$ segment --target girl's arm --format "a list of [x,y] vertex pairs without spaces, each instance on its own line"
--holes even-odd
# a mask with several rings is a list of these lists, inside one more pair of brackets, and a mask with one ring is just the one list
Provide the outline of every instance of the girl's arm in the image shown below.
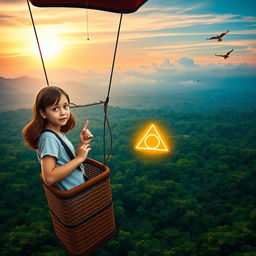
[[51,185],[66,177],[68,175],[75,169],[76,169],[78,165],[85,161],[87,157],[88,153],[91,149],[89,144],[85,144],[87,145],[83,145],[77,149],[77,156],[73,159],[65,164],[61,166],[56,167],[56,158],[52,156],[46,156],[41,160],[41,164],[42,176],[44,180],[44,181],[47,185]]

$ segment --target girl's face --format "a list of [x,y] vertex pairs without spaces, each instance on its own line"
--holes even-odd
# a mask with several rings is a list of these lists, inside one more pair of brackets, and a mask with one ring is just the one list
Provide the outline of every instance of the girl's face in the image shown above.
[[46,111],[40,110],[40,113],[41,117],[47,120],[47,126],[46,128],[52,129],[56,131],[60,132],[61,127],[66,125],[70,117],[70,111],[69,104],[68,100],[66,96],[62,94],[60,98],[59,102],[51,106],[46,107],[45,110]]

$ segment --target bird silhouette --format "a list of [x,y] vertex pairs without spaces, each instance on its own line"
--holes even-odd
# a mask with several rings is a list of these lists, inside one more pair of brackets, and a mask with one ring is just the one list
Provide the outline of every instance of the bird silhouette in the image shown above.
[[219,55],[215,54],[215,56],[222,57],[225,59],[227,59],[228,58],[230,53],[233,52],[233,49],[231,50],[224,55]]
[[212,37],[206,39],[209,40],[217,39],[219,42],[222,41],[222,37],[228,33],[229,33],[229,31],[225,31],[227,32],[223,32],[222,34]]

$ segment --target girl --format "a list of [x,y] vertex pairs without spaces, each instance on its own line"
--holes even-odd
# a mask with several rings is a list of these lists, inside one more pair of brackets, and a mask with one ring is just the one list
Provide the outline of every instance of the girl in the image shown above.
[[[72,144],[65,135],[65,133],[71,130],[75,125],[75,120],[69,108],[70,100],[68,94],[60,88],[54,86],[50,86],[42,89],[38,94],[36,98],[33,110],[33,117],[30,123],[25,126],[22,132],[26,143],[29,148],[37,151],[38,158],[41,163],[41,172],[44,182],[48,185],[54,184],[56,187],[62,190],[69,190],[85,182],[86,178],[84,172],[84,167],[82,164],[87,157],[88,153],[91,149],[89,144],[93,137],[90,131],[87,129],[88,121],[85,124],[80,134],[80,144],[75,152],[74,148]],[[74,156],[72,160],[68,152],[69,149],[73,154]],[[68,150],[64,148],[67,144]]]

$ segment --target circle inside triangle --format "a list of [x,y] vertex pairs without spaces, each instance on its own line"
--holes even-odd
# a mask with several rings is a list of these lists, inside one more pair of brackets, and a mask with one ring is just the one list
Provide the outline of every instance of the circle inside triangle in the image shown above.
[[160,145],[160,141],[158,136],[154,134],[149,134],[145,137],[144,142],[145,144],[148,149],[155,149]]

